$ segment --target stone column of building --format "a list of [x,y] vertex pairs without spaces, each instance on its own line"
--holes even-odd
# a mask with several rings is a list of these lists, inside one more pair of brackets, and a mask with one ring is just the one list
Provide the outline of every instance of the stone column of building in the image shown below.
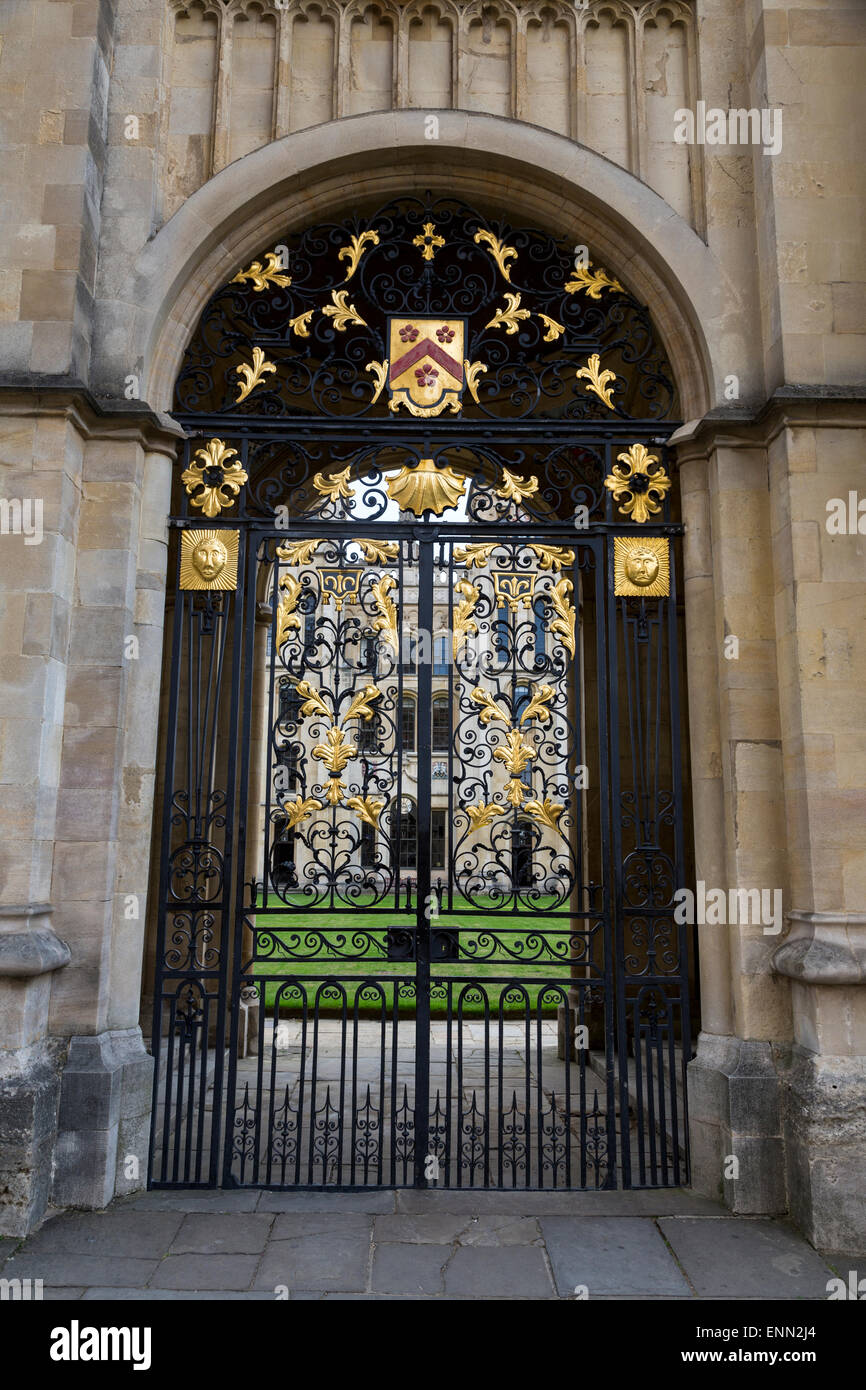
[[866,767],[862,757],[864,718],[864,542],[855,521],[842,531],[830,529],[834,500],[849,502],[862,478],[866,344],[866,266],[861,227],[866,194],[862,162],[863,65],[866,60],[866,10],[838,2],[825,11],[765,2],[753,8],[751,104],[773,108],[785,117],[779,153],[754,158],[767,387],[771,403],[762,427],[768,450],[780,723],[789,868],[788,938],[774,954],[779,979],[792,981],[794,1045],[782,1092],[789,1204],[793,1216],[817,1245],[841,1250],[862,1248],[866,1232],[861,1176],[866,1168],[866,863],[862,830],[866,805]]
[[763,902],[786,901],[787,877],[783,792],[772,602],[772,562],[765,451],[740,437],[736,425],[706,425],[689,445],[680,443],[683,512],[687,528],[685,566],[696,857],[696,907],[704,893],[722,890],[726,899],[717,921],[698,922],[702,986],[702,1029],[697,1055],[689,1069],[689,1100],[695,1182],[710,1195],[722,1194],[735,1212],[768,1213],[786,1211],[785,1157],[781,1121],[781,1100],[774,1048],[791,1038],[788,990],[772,972],[772,955],[782,923],[766,920],[730,890],[778,890],[783,897]]

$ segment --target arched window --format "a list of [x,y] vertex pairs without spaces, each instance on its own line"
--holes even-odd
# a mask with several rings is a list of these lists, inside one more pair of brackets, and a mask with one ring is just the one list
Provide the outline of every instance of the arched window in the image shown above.
[[448,697],[434,697],[432,707],[432,751],[437,752],[446,752],[450,749],[451,735],[451,722]]
[[401,744],[403,752],[414,752],[416,748],[416,704],[413,698],[404,696],[401,705],[400,716]]

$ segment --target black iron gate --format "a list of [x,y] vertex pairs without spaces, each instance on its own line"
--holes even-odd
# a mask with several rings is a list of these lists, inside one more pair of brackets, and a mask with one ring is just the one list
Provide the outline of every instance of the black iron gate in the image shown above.
[[[677,1184],[687,1179],[684,1071],[691,1050],[685,929],[674,921],[674,893],[684,880],[675,523],[659,426],[674,399],[645,316],[615,280],[590,267],[564,294],[556,244],[541,234],[495,229],[459,204],[400,205],[357,227],[342,251],[336,229],[305,233],[292,250],[289,275],[272,252],[213,299],[178,386],[178,414],[189,430],[173,532],[174,564],[153,1036],[157,1070],[151,1185],[593,1187]],[[362,408],[357,371],[369,349],[335,345],[353,323],[368,334],[375,298],[389,310]],[[324,280],[320,262],[336,248],[360,278],[351,302]],[[573,401],[558,384],[568,365],[593,398]],[[414,245],[421,269],[401,281],[400,256]],[[524,252],[536,278],[509,290]],[[297,281],[319,294],[321,331]],[[370,416],[387,383],[391,410]],[[604,288],[620,312],[595,307]],[[506,279],[505,307],[486,321]],[[651,401],[643,422],[625,406]],[[539,382],[557,407],[545,416]],[[613,402],[620,369],[625,401]]]

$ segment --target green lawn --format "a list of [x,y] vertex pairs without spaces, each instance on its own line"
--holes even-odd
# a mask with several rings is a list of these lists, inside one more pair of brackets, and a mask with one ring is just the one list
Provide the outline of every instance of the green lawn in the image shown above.
[[[256,976],[298,977],[312,981],[335,976],[345,990],[350,1011],[364,979],[382,982],[388,1016],[394,1008],[394,980],[411,981],[414,977],[414,963],[387,961],[382,954],[387,927],[415,926],[415,914],[364,915],[361,903],[358,911],[329,914],[296,913],[258,914],[257,928],[267,927],[278,942],[308,931],[323,932],[330,946],[347,954],[366,954],[366,960],[342,960],[310,943],[305,947],[293,941],[292,954],[311,947],[317,953],[309,960],[256,961]],[[497,949],[498,962],[488,963],[465,958],[475,949],[483,956],[490,952],[484,941],[485,929],[519,928],[505,937],[510,953],[523,949],[530,959],[538,955],[537,937],[548,932],[556,932],[561,950],[568,947],[562,932],[568,930],[568,914],[562,911],[521,920],[501,913],[482,915],[462,899],[454,899],[458,917],[443,916],[432,921],[442,929],[460,930],[460,961],[431,963],[433,981],[455,981],[450,992],[455,1013],[459,998],[458,979],[485,983],[484,992],[493,1018],[498,1013],[500,998],[505,992],[505,1012],[513,1018],[525,1015],[523,998],[507,998],[509,989],[518,981],[525,987],[533,1013],[545,982],[568,980],[569,965],[543,956],[538,964],[503,958],[503,950]],[[464,1017],[483,1016],[484,1000],[472,990],[463,1002]],[[358,1000],[359,1011],[368,1017],[380,1014],[383,999],[377,991],[375,996]],[[447,995],[434,986],[431,1001],[432,1016],[444,1016],[448,1010]],[[325,994],[320,1001],[320,1013],[341,1014],[341,1001]],[[280,986],[276,981],[265,989],[266,1008],[272,1011]],[[280,1003],[280,1017],[289,1016],[298,1006],[287,994]],[[399,1001],[399,1013],[414,1014],[412,995]],[[370,945],[352,944],[352,934],[361,931],[370,935]],[[557,997],[543,1003],[542,1014],[555,1016]],[[308,985],[308,1003],[313,1004],[314,992]]]

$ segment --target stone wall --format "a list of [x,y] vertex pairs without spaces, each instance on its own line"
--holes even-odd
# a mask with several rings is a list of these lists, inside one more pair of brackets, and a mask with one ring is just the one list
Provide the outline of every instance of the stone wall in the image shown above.
[[331,0],[289,0],[281,7],[255,0],[172,0],[162,44],[164,102],[158,132],[163,217],[167,217],[214,172],[270,140],[342,116],[394,109],[460,109],[516,118],[570,136],[641,177],[690,222],[702,223],[699,182],[700,150],[671,142],[675,111],[694,102],[696,90],[695,14],[688,0],[651,0],[633,5],[615,0],[593,0],[582,9],[564,0],[468,0],[415,0],[408,4],[377,0],[338,4]]

